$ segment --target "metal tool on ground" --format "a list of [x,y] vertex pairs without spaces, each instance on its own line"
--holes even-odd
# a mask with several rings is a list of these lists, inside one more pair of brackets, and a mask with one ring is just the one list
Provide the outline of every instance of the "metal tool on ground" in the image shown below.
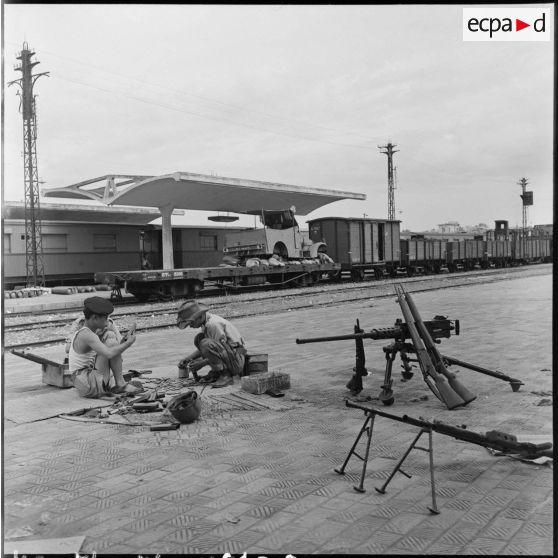
[[[458,427],[449,425],[436,420],[428,421],[420,417],[416,419],[406,415],[398,416],[381,411],[371,406],[364,405],[347,400],[345,406],[365,411],[365,420],[342,466],[333,470],[339,474],[344,475],[345,469],[350,459],[354,455],[363,461],[363,465],[359,485],[352,487],[359,492],[365,492],[363,486],[373,433],[374,420],[377,415],[396,421],[410,424],[421,429],[401,458],[383,485],[375,489],[380,493],[385,493],[387,486],[398,471],[408,478],[412,477],[400,468],[412,450],[417,449],[428,453],[430,470],[432,499],[432,506],[428,508],[434,515],[439,513],[436,503],[436,498],[434,474],[434,459],[432,439],[432,431],[466,442],[496,450],[507,456],[518,456],[528,459],[535,459],[541,457],[548,457],[553,458],[553,447],[551,442],[538,444],[527,442],[519,442],[516,436],[495,430],[481,434],[467,430],[465,426]],[[367,437],[364,457],[357,453],[356,449],[361,437],[366,433]],[[429,443],[427,448],[416,446],[420,438],[424,433],[428,434]]]
[[123,374],[123,379],[127,382],[134,378],[141,378],[142,375],[151,374],[153,370],[134,370],[130,369],[132,370],[128,370],[128,372]]

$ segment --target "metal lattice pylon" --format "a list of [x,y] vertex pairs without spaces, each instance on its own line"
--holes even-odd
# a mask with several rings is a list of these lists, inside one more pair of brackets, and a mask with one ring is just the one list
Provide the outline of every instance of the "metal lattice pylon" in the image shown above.
[[33,93],[33,87],[36,80],[43,75],[48,75],[48,72],[32,75],[32,68],[39,63],[30,61],[35,52],[30,51],[25,42],[23,48],[17,59],[21,61],[21,65],[14,67],[16,71],[22,71],[22,77],[18,80],[12,81],[8,85],[16,84],[20,86],[21,102],[20,107],[23,119],[24,167],[25,207],[26,279],[27,286],[44,286],[44,262],[43,257],[38,174],[36,148],[37,130],[35,97]]

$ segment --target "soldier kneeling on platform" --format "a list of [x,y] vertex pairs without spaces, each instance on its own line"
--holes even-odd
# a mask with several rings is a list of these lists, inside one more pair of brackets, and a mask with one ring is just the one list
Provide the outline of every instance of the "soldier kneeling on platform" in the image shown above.
[[190,371],[197,377],[197,371],[207,365],[211,367],[210,372],[198,381],[205,383],[211,383],[214,388],[227,386],[233,383],[234,375],[240,376],[244,367],[246,351],[246,345],[237,328],[227,320],[217,315],[208,312],[209,308],[204,304],[191,299],[182,303],[178,310],[177,325],[181,330],[187,327],[201,328],[201,333],[197,334],[193,342],[197,349],[179,362],[179,367]]
[[[76,320],[75,324],[79,328],[71,338],[69,349],[69,369],[74,379],[74,386],[82,397],[97,398],[105,395],[124,394],[135,395],[143,390],[127,382],[123,379],[121,354],[136,341],[135,331],[130,331],[123,340],[109,316],[115,309],[110,301],[101,297],[95,296],[84,300],[84,319],[82,324]],[[111,386],[111,372],[115,384]]]

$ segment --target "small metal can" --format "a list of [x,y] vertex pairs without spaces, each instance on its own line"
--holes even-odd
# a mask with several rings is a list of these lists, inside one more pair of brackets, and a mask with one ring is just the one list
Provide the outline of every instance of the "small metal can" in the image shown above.
[[190,374],[190,371],[188,366],[187,365],[183,366],[179,365],[178,368],[178,378],[182,378],[184,379],[189,378]]

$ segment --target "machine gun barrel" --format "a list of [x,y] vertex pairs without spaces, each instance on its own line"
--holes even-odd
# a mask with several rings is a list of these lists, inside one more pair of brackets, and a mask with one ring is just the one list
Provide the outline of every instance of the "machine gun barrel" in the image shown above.
[[[314,343],[336,341],[364,339],[380,340],[393,339],[398,339],[402,340],[412,338],[408,326],[404,323],[398,320],[393,327],[375,328],[366,332],[327,337],[301,338],[296,339],[296,344]],[[433,320],[424,321],[424,324],[433,339],[448,338],[453,334],[459,336],[459,320],[451,320],[443,316],[435,316]]]
[[400,338],[406,335],[404,328],[397,326],[392,327],[373,329],[367,332],[326,337],[304,338],[296,338],[296,344],[314,343],[346,340],[367,339],[379,340],[380,339],[393,339]]

